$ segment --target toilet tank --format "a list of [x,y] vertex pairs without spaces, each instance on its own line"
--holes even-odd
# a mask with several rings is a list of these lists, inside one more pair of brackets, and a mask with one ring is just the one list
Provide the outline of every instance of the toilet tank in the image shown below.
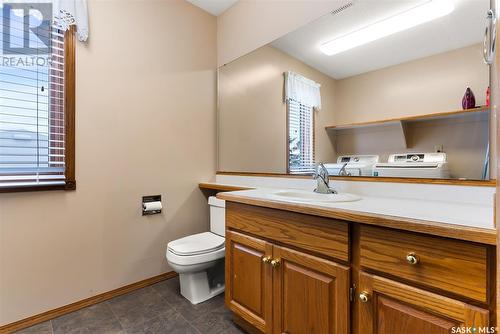
[[225,236],[225,201],[217,198],[214,196],[210,196],[208,202],[210,209],[210,231],[221,236]]

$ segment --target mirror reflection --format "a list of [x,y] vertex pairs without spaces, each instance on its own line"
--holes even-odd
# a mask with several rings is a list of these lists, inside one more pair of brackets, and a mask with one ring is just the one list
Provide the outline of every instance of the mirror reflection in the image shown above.
[[485,62],[489,46],[485,30],[489,0],[368,1],[343,2],[329,14],[224,66],[219,69],[218,144],[220,171],[310,174],[321,161],[330,175],[349,176],[478,179],[489,179],[494,167],[489,165],[490,110],[489,105],[490,68]]

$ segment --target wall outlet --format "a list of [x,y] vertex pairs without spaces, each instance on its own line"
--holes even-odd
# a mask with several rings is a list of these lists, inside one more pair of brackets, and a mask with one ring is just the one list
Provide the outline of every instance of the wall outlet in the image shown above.
[[443,145],[435,145],[434,148],[434,152],[439,153],[443,152]]

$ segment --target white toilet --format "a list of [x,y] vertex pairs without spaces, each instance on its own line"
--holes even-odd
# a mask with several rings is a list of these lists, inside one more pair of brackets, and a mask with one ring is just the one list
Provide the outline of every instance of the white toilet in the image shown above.
[[208,202],[210,206],[210,231],[192,235],[169,242],[167,246],[166,257],[169,264],[179,275],[180,281],[181,294],[193,304],[197,304],[207,300],[223,292],[224,290],[224,267],[225,245],[225,201],[212,196]]

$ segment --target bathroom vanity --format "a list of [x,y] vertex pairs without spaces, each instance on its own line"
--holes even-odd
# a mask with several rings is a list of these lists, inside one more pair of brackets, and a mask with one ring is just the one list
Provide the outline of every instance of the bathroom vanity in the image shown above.
[[[497,176],[497,101],[490,102],[489,91],[497,86],[490,74],[499,71],[488,55],[493,37],[488,32],[494,31],[492,1],[425,1],[427,5],[448,3],[450,11],[441,19],[434,19],[412,28],[335,53],[327,53],[321,46],[358,34],[361,30],[424,6],[424,1],[349,1],[316,20],[218,68],[217,144],[218,169],[213,190],[257,189],[218,194],[226,203],[226,302],[237,322],[249,332],[301,334],[331,333],[388,334],[492,333],[496,322],[496,235],[493,199]],[[328,188],[310,184],[312,175],[317,176],[319,163],[325,164],[337,191],[363,196],[361,201],[336,205],[323,205],[313,195],[312,188],[322,192]],[[311,191],[300,202],[290,188]],[[476,103],[469,106],[467,102],[467,87],[475,91]],[[282,189],[281,193],[265,193],[264,188]]]
[[219,198],[226,200],[226,304],[235,316],[235,321],[249,332],[276,333],[357,333],[361,334],[380,333],[450,333],[459,327],[490,327],[495,325],[495,231],[486,229],[374,214],[247,196],[242,192],[218,193]]

